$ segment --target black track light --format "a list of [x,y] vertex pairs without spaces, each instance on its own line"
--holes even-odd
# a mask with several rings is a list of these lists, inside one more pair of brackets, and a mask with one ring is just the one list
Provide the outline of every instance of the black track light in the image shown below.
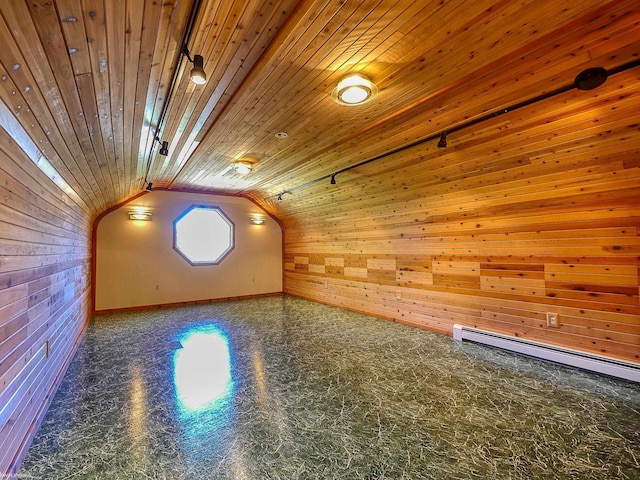
[[168,141],[162,141],[161,147],[159,151],[159,154],[165,156],[167,156],[169,152],[168,151]]
[[331,177],[330,183],[331,185],[335,185],[336,184],[336,180],[335,178],[336,174],[332,174]]
[[447,146],[447,132],[443,132],[440,134],[440,138],[439,141],[437,145],[438,148],[446,148]]
[[147,191],[152,191],[152,182],[145,182],[147,183],[146,190]]
[[183,48],[183,53],[192,64],[194,65],[190,73],[190,78],[193,83],[201,85],[206,83],[206,73],[204,70],[204,60],[203,56],[197,54],[193,56],[193,60],[191,57],[188,49],[185,44]]
[[595,67],[584,70],[575,77],[574,83],[575,87],[580,90],[590,90],[596,88],[604,83],[608,76],[607,70],[601,67]]
[[282,201],[282,193],[280,193],[279,195],[278,193],[277,199],[278,201]]
[[206,74],[203,67],[204,63],[203,56],[199,55],[194,55],[193,62],[194,66],[190,74],[190,78],[193,83],[198,84],[206,84]]

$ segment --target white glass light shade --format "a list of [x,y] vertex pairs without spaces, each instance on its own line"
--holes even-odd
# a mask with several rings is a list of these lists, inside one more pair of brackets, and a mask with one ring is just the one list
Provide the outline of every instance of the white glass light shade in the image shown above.
[[128,214],[129,220],[147,221],[151,221],[152,215],[150,212],[142,211],[129,211]]
[[245,175],[251,172],[252,170],[252,164],[248,162],[239,161],[234,163],[234,167],[237,173],[241,175]]
[[365,76],[361,74],[352,74],[341,79],[335,88],[332,93],[332,97],[338,104],[350,106],[359,105],[368,102],[376,95],[378,90],[376,85]]

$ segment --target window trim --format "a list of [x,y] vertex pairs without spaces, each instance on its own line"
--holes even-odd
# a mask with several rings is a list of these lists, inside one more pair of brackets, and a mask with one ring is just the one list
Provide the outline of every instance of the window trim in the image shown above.
[[[186,261],[192,266],[202,266],[219,265],[235,248],[235,224],[219,206],[193,204],[189,207],[173,220],[173,249]],[[192,261],[185,253],[181,251],[177,244],[177,223],[195,209],[216,210],[223,220],[229,224],[230,228],[230,241],[228,246],[224,252],[214,261]]]

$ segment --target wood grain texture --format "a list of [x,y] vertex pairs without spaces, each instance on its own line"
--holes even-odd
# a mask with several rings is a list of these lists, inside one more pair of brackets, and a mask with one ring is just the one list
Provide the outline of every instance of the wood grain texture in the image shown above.
[[[37,159],[30,159],[0,128],[0,189],[3,200],[0,205],[0,471],[4,474],[14,471],[42,417],[54,388],[87,322],[89,313],[89,263],[90,259],[89,214],[61,191],[36,165]],[[46,357],[46,343],[48,342],[50,355]]]
[[[6,46],[0,54],[4,84],[0,99],[29,118],[27,131],[34,142],[47,150],[58,171],[97,214],[139,193],[146,173],[155,186],[245,195],[268,206],[273,214],[287,214],[265,198],[370,158],[455,127],[472,119],[572,83],[578,72],[594,65],[612,69],[639,56],[640,13],[635,1],[578,0],[568,5],[554,1],[487,0],[458,2],[382,0],[355,2],[330,2],[325,0],[216,2],[204,0],[187,43],[191,54],[202,54],[209,81],[200,87],[189,82],[190,62],[180,53],[193,0],[169,1],[107,2],[103,0],[35,2],[7,0],[0,9],[0,38]],[[619,142],[638,133],[628,125],[614,136],[603,125],[623,126],[625,120],[609,107],[611,99],[573,94],[549,107],[549,100],[527,110],[527,118],[494,119],[449,141],[460,155],[442,158],[450,167],[438,170],[448,180],[461,177],[467,170],[504,171],[506,165],[538,165],[553,154],[546,142],[551,135],[563,138],[553,148],[565,148],[587,169],[598,161],[581,153],[583,136],[597,135],[604,156]],[[367,73],[379,86],[379,97],[359,108],[338,107],[329,96],[338,79],[351,71]],[[625,90],[615,101],[626,109],[638,105],[628,81],[609,79]],[[244,178],[230,168],[233,160],[249,158],[256,168]],[[384,160],[373,168],[402,168],[403,162]],[[169,156],[160,156],[157,139],[169,141]],[[507,127],[514,137],[504,149],[502,134]],[[558,165],[548,173],[562,176],[565,166]],[[422,181],[440,182],[424,171]],[[275,132],[287,131],[287,139],[275,139]],[[570,188],[570,179],[553,187]],[[521,175],[518,169],[507,169],[510,175]],[[501,152],[487,161],[487,152]],[[452,190],[451,201],[460,201]]]
[[[595,97],[585,93],[570,93],[554,101],[563,105],[576,101],[584,106],[578,123],[599,126],[581,130],[578,141],[575,130],[561,128],[577,115],[574,111],[542,121],[539,104],[502,117],[500,132],[487,128],[479,132],[460,131],[445,150],[430,144],[418,146],[386,159],[385,164],[362,167],[335,185],[315,185],[292,195],[286,202],[285,289],[289,293],[450,334],[454,322],[638,362],[640,358],[640,306],[639,299],[640,235],[640,172],[635,164],[626,164],[620,159],[637,155],[639,110],[631,105],[618,104],[620,84],[635,92],[638,72],[629,72],[616,83],[602,88]],[[534,127],[520,129],[533,115],[541,118],[541,128],[551,133],[544,142],[537,141]],[[546,327],[546,312],[559,313],[560,329]],[[512,150],[525,162],[511,162]],[[304,268],[310,261],[327,269]],[[556,112],[553,101],[546,101],[549,110]],[[606,112],[594,106],[609,103]],[[603,135],[617,140],[601,143]],[[545,161],[532,161],[544,152]]]
[[[591,91],[572,90],[465,128],[459,126],[572,84],[577,74],[591,66],[613,70],[640,58],[640,9],[637,0],[477,0],[443,1],[203,0],[189,36],[186,27],[196,0],[55,0],[47,1],[3,0],[0,4],[0,346],[2,400],[12,398],[0,415],[0,474],[15,466],[12,461],[74,343],[89,310],[90,237],[95,218],[143,192],[145,177],[157,187],[248,197],[283,224],[285,236],[284,279],[289,293],[449,334],[453,323],[462,323],[636,361],[640,353],[639,257],[640,250],[640,66],[610,75],[605,84]],[[364,72],[378,85],[378,97],[360,107],[337,106],[330,94],[339,79],[349,72]],[[191,65],[181,51],[203,55],[208,81],[204,86],[189,83]],[[253,172],[243,177],[231,167],[241,157],[253,163]],[[548,311],[560,314],[560,329],[545,327]],[[449,131],[447,149],[438,149],[434,140],[442,131]],[[52,341],[54,359],[42,360],[43,341]],[[169,141],[169,155],[161,156],[157,140]],[[344,169],[335,186],[328,176]],[[358,163],[380,157],[377,161],[349,170]]]

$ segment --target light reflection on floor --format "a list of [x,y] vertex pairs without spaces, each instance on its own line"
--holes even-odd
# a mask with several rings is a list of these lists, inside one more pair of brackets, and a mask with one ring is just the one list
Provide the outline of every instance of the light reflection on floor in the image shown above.
[[233,387],[231,376],[231,363],[227,338],[224,333],[212,326],[198,326],[182,335],[179,341],[183,347],[175,351],[173,362],[174,381],[178,403],[182,411],[187,414],[199,413],[205,410],[215,410],[231,392]]
[[455,345],[450,338],[287,296],[206,305],[96,316],[65,377],[20,472],[23,478],[54,479],[125,479],[132,478],[249,480],[258,479],[559,479],[640,479],[640,386],[467,344]]

